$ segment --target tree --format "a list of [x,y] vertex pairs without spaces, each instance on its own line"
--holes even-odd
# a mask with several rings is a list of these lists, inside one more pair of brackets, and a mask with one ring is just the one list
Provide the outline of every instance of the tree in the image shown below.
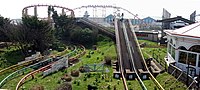
[[96,41],[97,35],[97,33],[96,32],[91,30],[88,28],[83,29],[79,27],[77,27],[71,31],[71,35],[70,38],[71,36],[71,41],[77,43],[79,43],[85,45],[92,44]]
[[0,41],[4,41],[5,42],[10,41],[9,38],[9,37],[13,35],[10,35],[9,31],[11,30],[9,30],[11,26],[10,22],[12,22],[7,18],[3,18],[5,17],[0,16]]
[[56,30],[55,35],[58,39],[62,39],[69,40],[70,35],[70,31],[75,27],[74,23],[75,25],[75,18],[65,15],[59,15],[58,16],[57,11],[55,11],[53,7],[50,8],[49,6],[48,11],[49,15],[51,10],[52,14],[53,12],[52,17],[55,24],[54,27],[55,25]]
[[53,34],[54,32],[51,26],[51,24],[46,21],[40,20],[38,20],[38,18],[34,16],[32,17],[23,17],[22,20],[23,22],[21,26],[23,27],[20,29],[24,28],[24,30],[20,30],[24,32],[25,33],[21,33],[27,38],[23,40],[22,41],[26,42],[33,47],[33,49],[38,51],[43,52],[48,48],[54,39]]

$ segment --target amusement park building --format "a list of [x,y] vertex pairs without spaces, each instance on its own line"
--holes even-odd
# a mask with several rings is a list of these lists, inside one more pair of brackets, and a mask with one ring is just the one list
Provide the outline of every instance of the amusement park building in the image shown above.
[[167,35],[167,42],[168,40],[167,49],[167,57],[166,61],[168,65],[171,63],[175,64],[177,67],[186,72],[189,71],[189,73],[191,76],[200,75],[200,22],[199,22],[174,30],[165,30],[165,32]]

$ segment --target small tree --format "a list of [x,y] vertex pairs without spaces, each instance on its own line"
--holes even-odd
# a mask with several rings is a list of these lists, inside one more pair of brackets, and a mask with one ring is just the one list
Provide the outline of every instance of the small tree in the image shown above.
[[109,56],[105,56],[104,58],[106,66],[107,65],[111,65],[111,60],[113,59]]

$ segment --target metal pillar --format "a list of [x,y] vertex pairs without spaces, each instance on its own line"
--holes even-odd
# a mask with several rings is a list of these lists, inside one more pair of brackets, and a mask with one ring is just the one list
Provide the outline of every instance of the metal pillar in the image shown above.
[[28,15],[28,9],[26,7],[24,15]]
[[62,10],[62,15],[65,15],[64,8]]
[[34,16],[38,17],[37,16],[37,6],[34,6]]

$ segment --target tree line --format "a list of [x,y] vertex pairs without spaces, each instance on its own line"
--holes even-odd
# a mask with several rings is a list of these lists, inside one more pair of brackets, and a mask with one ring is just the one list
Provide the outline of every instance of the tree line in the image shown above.
[[0,16],[0,42],[11,42],[18,46],[18,47],[22,52],[25,56],[26,55],[28,54],[28,50],[38,51],[43,52],[47,50],[54,45],[55,42],[59,41],[63,41],[77,43],[85,45],[91,44],[95,43],[97,38],[98,32],[97,30],[91,30],[88,28],[81,28],[80,26],[76,25],[76,19],[67,15],[58,15],[57,11],[52,7],[48,7],[48,14],[52,16],[53,23],[47,20],[41,20],[36,16],[26,16],[22,17],[22,22],[20,23],[11,23],[12,21],[8,18],[6,18],[2,16]]

